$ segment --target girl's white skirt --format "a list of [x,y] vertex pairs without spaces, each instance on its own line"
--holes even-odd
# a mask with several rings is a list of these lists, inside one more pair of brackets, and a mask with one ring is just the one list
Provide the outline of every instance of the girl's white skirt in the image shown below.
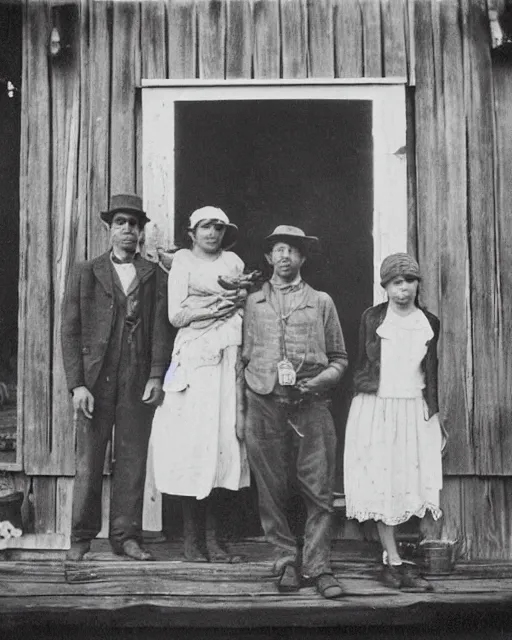
[[439,496],[442,485],[442,435],[437,413],[428,420],[427,407],[423,397],[411,398],[382,398],[372,394],[358,394],[352,401],[347,424],[344,458],[344,477],[347,517],[363,521],[371,519],[390,525],[396,525],[406,521],[412,516],[423,517],[429,509],[435,519],[440,518]]

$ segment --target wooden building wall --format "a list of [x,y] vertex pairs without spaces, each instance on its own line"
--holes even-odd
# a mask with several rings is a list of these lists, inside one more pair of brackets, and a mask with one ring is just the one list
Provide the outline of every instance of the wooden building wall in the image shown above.
[[[446,514],[442,524],[429,528],[429,534],[463,537],[467,553],[474,557],[512,557],[509,498],[512,488],[512,437],[508,422],[512,412],[512,356],[507,348],[512,316],[509,266],[512,261],[512,225],[506,223],[512,198],[506,182],[511,166],[512,63],[491,59],[486,0],[150,0],[125,2],[105,0],[24,0],[24,31],[21,181],[21,269],[19,377],[22,382],[20,416],[24,426],[24,471],[31,479],[37,531],[64,531],[69,525],[70,488],[74,471],[74,430],[63,373],[59,339],[59,308],[69,267],[77,259],[95,256],[107,247],[107,236],[98,219],[98,211],[107,206],[109,194],[120,190],[141,191],[141,110],[139,85],[141,78],[314,78],[407,77],[409,84],[410,245],[423,266],[422,297],[430,309],[442,317],[441,380],[442,409],[450,439],[443,498]],[[57,21],[66,47],[59,58],[48,57],[49,33]]]

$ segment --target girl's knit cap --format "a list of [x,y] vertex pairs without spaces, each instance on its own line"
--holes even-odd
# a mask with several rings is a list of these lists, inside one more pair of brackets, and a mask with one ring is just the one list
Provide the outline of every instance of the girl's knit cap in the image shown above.
[[397,277],[407,277],[419,280],[421,279],[420,270],[418,263],[413,257],[406,253],[396,253],[386,257],[382,262],[380,270],[381,286],[385,287],[389,282]]

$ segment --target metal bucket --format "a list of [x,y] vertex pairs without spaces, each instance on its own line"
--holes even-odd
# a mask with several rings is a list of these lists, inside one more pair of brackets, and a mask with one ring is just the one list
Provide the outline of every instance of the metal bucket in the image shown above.
[[421,559],[422,571],[425,575],[448,575],[453,572],[459,553],[459,543],[456,541],[434,540],[420,543],[419,550]]

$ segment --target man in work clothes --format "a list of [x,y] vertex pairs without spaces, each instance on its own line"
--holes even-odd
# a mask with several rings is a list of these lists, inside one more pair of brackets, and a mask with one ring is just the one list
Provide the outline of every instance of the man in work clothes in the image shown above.
[[[247,401],[244,434],[250,463],[258,489],[260,517],[267,540],[276,547],[275,573],[279,575],[278,590],[285,593],[298,591],[301,585],[315,585],[319,593],[328,599],[343,596],[343,589],[332,573],[330,562],[332,499],[335,467],[336,436],[327,396],[328,391],[339,382],[348,364],[343,335],[335,306],[328,294],[314,290],[302,280],[300,271],[310,248],[319,243],[317,238],[305,235],[300,228],[281,224],[266,239],[266,258],[273,269],[273,275],[260,291],[250,294],[247,301],[244,319],[243,361],[245,366],[246,396]],[[286,515],[290,484],[295,484],[304,500],[307,510],[302,557],[300,561],[296,538],[292,535]]]
[[139,560],[151,560],[151,553],[141,548],[143,496],[148,443],[155,406],[161,401],[162,380],[171,352],[170,328],[167,317],[166,273],[157,265],[142,258],[137,252],[142,231],[147,220],[139,196],[122,194],[112,196],[110,209],[100,214],[103,221],[109,225],[111,249],[95,259],[76,265],[70,277],[63,305],[62,322],[62,350],[68,386],[71,392],[77,427],[76,457],[77,465],[73,499],[72,542],[67,558],[73,560],[81,560],[101,527],[102,476],[106,448],[115,423],[114,459],[110,513],[110,542],[115,553]]

